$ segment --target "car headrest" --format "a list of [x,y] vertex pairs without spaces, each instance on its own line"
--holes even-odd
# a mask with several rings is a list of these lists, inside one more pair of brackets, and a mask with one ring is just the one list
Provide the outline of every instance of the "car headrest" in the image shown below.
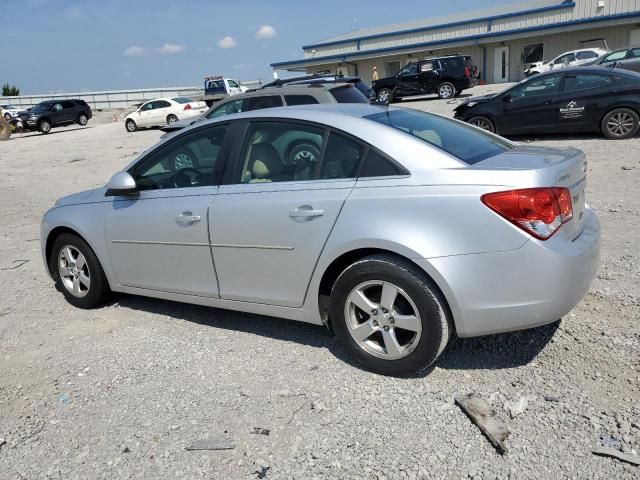
[[254,178],[260,179],[264,178],[268,178],[278,174],[283,170],[284,166],[277,150],[269,143],[260,143],[252,145],[251,149],[251,172]]

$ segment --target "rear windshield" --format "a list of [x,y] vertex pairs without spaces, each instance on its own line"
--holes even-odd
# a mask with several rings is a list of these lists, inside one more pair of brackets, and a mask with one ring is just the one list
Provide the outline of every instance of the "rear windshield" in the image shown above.
[[180,104],[185,104],[194,101],[187,97],[175,97],[177,98],[173,98],[172,100]]
[[331,90],[331,93],[334,97],[338,103],[369,103],[368,98],[359,90],[355,87],[350,84],[349,85],[338,87]]
[[423,141],[441,149],[464,162],[471,165],[496,155],[514,147],[506,141],[454,120],[415,110],[402,110],[389,110],[366,116],[365,118],[384,124],[409,134]]

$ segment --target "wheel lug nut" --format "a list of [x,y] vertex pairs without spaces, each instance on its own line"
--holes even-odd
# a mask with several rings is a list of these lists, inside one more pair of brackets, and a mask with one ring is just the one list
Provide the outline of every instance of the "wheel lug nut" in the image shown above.
[[378,310],[377,309],[373,309],[371,313],[374,315],[377,315],[378,314]]
[[395,321],[396,320],[392,317],[391,318],[390,316],[389,321],[392,325]]
[[383,327],[385,331],[389,331],[389,326],[385,326]]
[[382,308],[382,312],[386,314],[387,312],[388,314],[388,310],[386,308]]
[[374,327],[375,325],[376,327],[378,326],[378,322],[374,320],[372,323]]

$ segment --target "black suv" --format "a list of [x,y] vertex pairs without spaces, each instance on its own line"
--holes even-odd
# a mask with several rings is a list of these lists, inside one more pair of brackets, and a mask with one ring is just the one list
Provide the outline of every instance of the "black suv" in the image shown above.
[[52,127],[63,126],[76,123],[84,127],[92,116],[92,112],[89,106],[84,100],[74,99],[66,100],[53,100],[41,102],[27,111],[18,113],[26,128],[33,131],[39,131],[45,134],[49,133]]
[[409,63],[392,77],[383,78],[373,82],[373,88],[378,102],[391,102],[407,96],[422,95],[437,93],[440,98],[447,99],[459,95],[463,90],[475,86],[478,76],[477,68],[473,64],[471,57],[457,54]]

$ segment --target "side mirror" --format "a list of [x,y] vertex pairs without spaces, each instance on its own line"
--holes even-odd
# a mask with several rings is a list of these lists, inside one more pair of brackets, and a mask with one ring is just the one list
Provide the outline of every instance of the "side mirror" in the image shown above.
[[106,196],[129,195],[137,192],[137,188],[136,183],[132,176],[128,172],[121,171],[114,174],[107,184],[107,191],[105,195]]
[[513,99],[511,94],[507,94],[503,96],[502,99],[503,102],[511,102],[512,100]]

